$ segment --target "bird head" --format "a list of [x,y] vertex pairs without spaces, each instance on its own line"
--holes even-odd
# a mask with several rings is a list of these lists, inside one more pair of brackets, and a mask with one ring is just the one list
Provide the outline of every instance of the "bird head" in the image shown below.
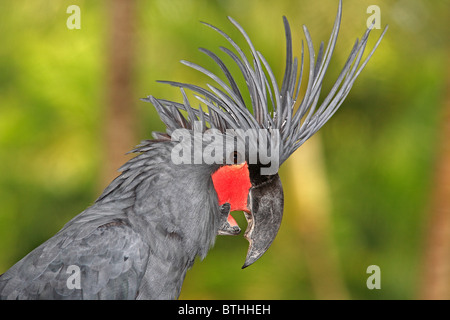
[[[366,30],[361,39],[357,39],[335,83],[319,105],[323,80],[335,48],[342,15],[342,1],[340,1],[336,17],[326,49],[322,41],[317,56],[308,29],[303,26],[309,57],[309,74],[304,94],[300,98],[300,87],[305,77],[303,43],[300,61],[293,55],[291,31],[287,18],[283,17],[286,41],[286,63],[283,80],[279,85],[270,66],[262,54],[256,49],[246,32],[238,22],[231,18],[230,22],[239,30],[250,50],[251,58],[247,57],[235,41],[217,27],[204,23],[225,38],[233,49],[221,47],[222,51],[234,61],[245,81],[246,88],[240,88],[226,63],[209,49],[199,49],[217,64],[223,76],[221,77],[197,64],[182,60],[182,63],[208,76],[216,85],[207,84],[207,88],[191,84],[171,81],[159,81],[180,88],[182,103],[148,96],[144,100],[152,103],[166,126],[166,133],[153,132],[154,138],[179,142],[172,151],[172,161],[187,164],[209,166],[213,184],[221,214],[225,215],[225,220],[218,230],[219,235],[237,235],[241,230],[229,212],[243,211],[248,223],[244,235],[250,244],[243,268],[253,263],[266,252],[276,237],[283,216],[283,188],[277,171],[286,159],[313,135],[333,116],[347,96],[354,82],[371,57],[386,32],[386,28],[371,51],[362,59],[372,26]],[[185,90],[191,91],[200,104],[199,108],[192,107]],[[252,101],[250,105],[244,101]]]

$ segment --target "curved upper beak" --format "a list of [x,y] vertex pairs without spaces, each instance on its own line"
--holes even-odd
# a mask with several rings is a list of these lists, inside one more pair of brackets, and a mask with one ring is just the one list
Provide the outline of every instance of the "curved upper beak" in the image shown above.
[[248,198],[248,204],[249,212],[245,212],[245,216],[248,222],[248,225],[246,230],[244,236],[249,242],[249,246],[246,259],[242,268],[246,268],[260,258],[268,249],[274,240],[278,232],[282,219],[284,203],[284,196],[281,181],[278,174],[272,176],[269,180],[257,186],[253,186],[250,190]]

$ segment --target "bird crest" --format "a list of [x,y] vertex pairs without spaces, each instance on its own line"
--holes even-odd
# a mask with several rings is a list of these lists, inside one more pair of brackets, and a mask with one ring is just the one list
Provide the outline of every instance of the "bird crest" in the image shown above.
[[[202,132],[212,128],[223,134],[230,130],[243,130],[249,135],[259,136],[265,130],[267,141],[277,144],[279,166],[294,152],[323,126],[336,112],[347,96],[355,81],[374,53],[386,31],[386,27],[369,54],[363,59],[368,39],[374,23],[366,30],[361,39],[357,39],[340,73],[331,89],[319,105],[323,81],[336,45],[342,14],[342,2],[340,1],[333,28],[326,47],[322,41],[317,56],[307,27],[303,26],[309,58],[309,68],[305,94],[300,98],[300,88],[305,77],[305,65],[303,41],[300,61],[293,55],[292,36],[288,18],[283,17],[286,41],[286,64],[283,79],[280,87],[269,64],[262,54],[257,50],[241,25],[229,16],[230,22],[238,29],[246,41],[251,53],[250,59],[232,38],[220,29],[208,23],[203,23],[223,36],[235,51],[222,47],[221,48],[236,64],[245,80],[251,106],[246,105],[243,92],[224,61],[211,51],[203,48],[198,49],[217,64],[228,81],[223,81],[218,75],[197,64],[183,60],[183,64],[201,72],[214,81],[219,87],[207,84],[207,89],[196,85],[172,81],[158,81],[180,88],[183,99],[181,103],[149,96],[142,100],[150,102],[154,105],[161,119],[167,127],[167,134],[154,133],[154,138],[171,137],[174,130],[181,129],[192,130],[196,128]],[[192,107],[185,90],[191,90],[200,103],[199,109]]]

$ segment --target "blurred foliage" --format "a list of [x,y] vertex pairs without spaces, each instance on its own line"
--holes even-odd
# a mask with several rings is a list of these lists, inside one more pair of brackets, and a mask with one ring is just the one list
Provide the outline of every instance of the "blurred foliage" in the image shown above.
[[[408,299],[417,297],[424,242],[424,227],[430,199],[433,169],[448,61],[449,1],[403,0],[344,0],[343,18],[336,51],[324,83],[324,91],[333,84],[356,37],[360,37],[365,30],[368,6],[375,4],[381,8],[381,26],[389,24],[388,33],[341,108],[329,123],[311,140],[320,143],[330,206],[330,235],[347,296],[354,299]],[[52,1],[42,0],[24,1],[2,0],[0,4],[0,26],[2,43],[0,52],[0,274],[26,254],[55,233],[71,218],[95,200],[106,183],[99,181],[102,164],[109,161],[102,156],[102,132],[106,102],[105,73],[110,20],[108,1]],[[242,24],[257,47],[264,55],[281,81],[284,68],[285,45],[282,14],[289,18],[295,41],[294,50],[300,55],[303,23],[308,26],[317,50],[319,41],[328,39],[337,9],[337,1],[282,0],[278,1],[234,0],[159,0],[149,1],[139,0],[136,12],[136,46],[134,78],[135,100],[140,116],[135,127],[142,139],[150,138],[150,131],[164,129],[152,106],[138,100],[150,94],[180,101],[179,90],[154,82],[158,80],[175,80],[204,85],[206,78],[178,62],[183,59],[199,63],[211,70],[219,70],[197,47],[205,47],[219,53],[219,46],[227,45],[223,37],[198,22],[205,21],[220,27],[244,47],[244,40],[226,18],[231,16]],[[314,289],[312,272],[307,264],[299,231],[295,196],[290,189],[294,176],[283,167],[280,171],[286,194],[285,218],[276,241],[265,255],[251,267],[241,270],[248,244],[243,237],[218,237],[216,244],[204,261],[198,261],[188,273],[181,298],[208,299],[309,299],[322,298]],[[81,30],[70,30],[66,27],[67,7],[75,3],[81,7]],[[366,269],[371,263],[381,267],[381,290],[368,290]],[[374,30],[369,46],[373,45],[382,30]],[[245,218],[236,215],[239,224],[246,226]]]

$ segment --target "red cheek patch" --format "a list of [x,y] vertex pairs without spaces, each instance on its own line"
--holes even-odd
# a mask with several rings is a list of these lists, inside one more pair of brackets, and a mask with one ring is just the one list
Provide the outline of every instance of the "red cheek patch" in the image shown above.
[[235,165],[227,165],[220,168],[212,174],[212,178],[215,190],[218,196],[219,206],[227,202],[231,204],[231,211],[241,210],[248,211],[247,202],[249,190],[251,185],[248,167],[247,163],[245,161],[244,163]]

